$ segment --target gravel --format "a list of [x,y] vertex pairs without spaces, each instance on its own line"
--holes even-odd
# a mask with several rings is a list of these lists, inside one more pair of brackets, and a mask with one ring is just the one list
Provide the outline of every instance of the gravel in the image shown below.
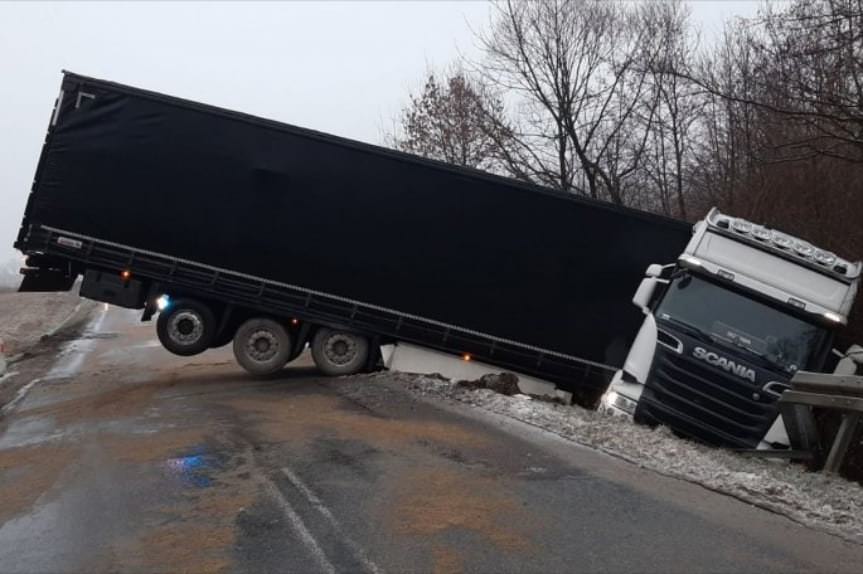
[[624,418],[610,416],[576,406],[568,406],[537,400],[525,395],[504,396],[487,389],[472,390],[448,380],[431,376],[400,373],[377,374],[397,382],[415,394],[426,397],[460,402],[516,419],[662,474],[695,483],[787,517],[801,524],[831,533],[850,541],[863,544],[863,487],[840,477],[807,471],[804,467],[786,462],[752,457],[721,449],[713,448],[679,438],[663,427],[653,429],[637,425]]

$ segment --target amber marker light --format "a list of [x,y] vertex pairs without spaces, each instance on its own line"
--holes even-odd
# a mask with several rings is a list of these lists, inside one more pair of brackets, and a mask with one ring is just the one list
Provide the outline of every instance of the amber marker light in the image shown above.
[[472,358],[470,354],[466,353],[462,355],[463,360],[466,362],[468,362],[472,360]]
[[128,270],[123,270],[120,275],[122,280],[127,281],[131,278],[131,272]]

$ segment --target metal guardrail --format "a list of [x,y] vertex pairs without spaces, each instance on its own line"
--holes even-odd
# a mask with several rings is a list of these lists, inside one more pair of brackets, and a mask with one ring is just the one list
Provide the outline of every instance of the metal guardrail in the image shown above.
[[[791,379],[791,389],[784,392],[779,400],[779,407],[791,444],[792,452],[798,452],[802,454],[793,458],[807,458],[815,468],[820,467],[823,461],[823,469],[827,472],[838,473],[846,456],[863,413],[863,376],[845,375],[835,375],[800,371]],[[816,425],[813,410],[817,408],[838,411],[843,419],[831,446],[827,449]]]

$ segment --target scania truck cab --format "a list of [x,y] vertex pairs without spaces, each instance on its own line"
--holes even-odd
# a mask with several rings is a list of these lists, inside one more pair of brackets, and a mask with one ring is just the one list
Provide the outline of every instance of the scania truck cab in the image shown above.
[[670,427],[674,432],[712,444],[733,448],[752,448],[787,445],[787,435],[778,413],[777,401],[797,370],[822,371],[831,353],[834,329],[846,323],[857,289],[862,266],[787,234],[720,213],[715,207],[706,218],[694,225],[691,239],[675,265],[651,264],[632,301],[646,316],[622,368],[616,372],[602,400],[601,409],[634,418],[636,422]]

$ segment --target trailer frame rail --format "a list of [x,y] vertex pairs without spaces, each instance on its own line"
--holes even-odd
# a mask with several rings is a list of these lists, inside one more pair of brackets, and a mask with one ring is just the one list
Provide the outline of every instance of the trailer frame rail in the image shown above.
[[487,360],[493,364],[554,382],[566,390],[598,390],[605,387],[615,367],[431,319],[299,286],[284,283],[93,237],[31,222],[19,247],[26,254],[40,253],[65,258],[87,268],[130,273],[132,277],[146,279],[170,291],[172,287],[200,293],[202,298],[210,298],[229,305],[237,305],[288,318],[294,318],[339,328],[355,329],[382,337],[413,343],[480,361]]

